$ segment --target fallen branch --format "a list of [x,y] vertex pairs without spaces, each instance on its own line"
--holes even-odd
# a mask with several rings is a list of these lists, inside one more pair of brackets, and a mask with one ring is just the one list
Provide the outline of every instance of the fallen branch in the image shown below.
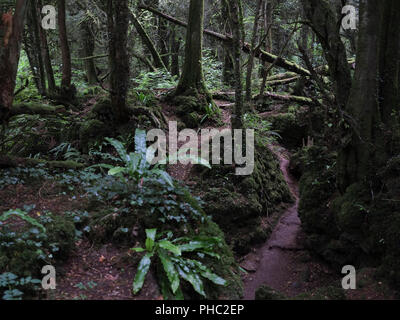
[[270,92],[265,92],[263,96],[257,96],[253,99],[259,99],[270,98],[274,100],[283,101],[297,102],[300,103],[310,104],[314,105],[315,103],[312,99],[305,97],[300,96],[282,95]]

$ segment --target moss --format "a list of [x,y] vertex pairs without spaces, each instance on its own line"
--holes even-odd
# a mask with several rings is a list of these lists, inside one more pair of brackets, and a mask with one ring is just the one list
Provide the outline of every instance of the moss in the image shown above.
[[27,157],[39,154],[46,154],[53,148],[62,142],[77,139],[75,125],[73,121],[67,117],[62,115],[48,115],[44,116],[36,115],[20,115],[11,118],[6,133],[7,135],[5,147],[5,152],[21,157]]
[[249,252],[252,246],[264,242],[272,230],[272,223],[263,223],[263,220],[273,221],[283,203],[288,203],[292,201],[291,195],[280,169],[279,163],[274,155],[267,147],[257,144],[255,156],[255,167],[252,176],[235,176],[232,166],[213,166],[211,170],[206,170],[200,173],[200,182],[197,187],[197,192],[201,193],[205,204],[204,210],[217,223],[226,234],[227,240],[237,254],[243,255]]
[[79,134],[80,146],[83,152],[87,153],[91,145],[97,141],[101,140],[109,133],[108,128],[110,128],[104,124],[106,123],[96,119],[92,119],[82,123],[79,130]]
[[[9,225],[0,229],[0,273],[7,272],[11,272],[21,277],[25,277],[29,276],[41,278],[41,270],[44,265],[49,264],[49,259],[54,263],[60,260],[65,260],[69,255],[75,245],[75,228],[73,223],[70,219],[63,216],[57,216],[50,214],[46,214],[46,219],[47,223],[43,223],[46,229],[45,233],[39,231],[26,224],[16,230],[12,229],[8,229]],[[50,258],[52,254],[53,258]]]
[[75,246],[75,228],[74,224],[70,219],[60,216],[53,216],[53,221],[46,226],[48,237],[48,241],[52,244],[56,244],[59,250],[53,254],[58,259],[65,260],[69,255]]
[[11,114],[15,114],[15,115],[19,114],[40,115],[44,115],[55,114],[59,112],[65,111],[65,107],[61,105],[62,106],[53,106],[35,102],[32,102],[28,103],[24,103],[14,104],[11,111]]
[[287,147],[291,149],[296,149],[302,146],[307,136],[307,125],[302,123],[303,122],[296,114],[292,113],[286,113],[284,114],[279,114],[272,116],[268,118],[272,125],[272,129],[280,134],[282,138],[282,143]]
[[346,300],[346,296],[344,290],[338,286],[326,286],[328,287],[323,287],[318,289],[314,292],[310,293],[303,293],[295,297],[294,300]]
[[264,285],[262,286],[256,290],[255,296],[255,300],[286,300],[287,298],[286,296],[271,288],[267,286]]

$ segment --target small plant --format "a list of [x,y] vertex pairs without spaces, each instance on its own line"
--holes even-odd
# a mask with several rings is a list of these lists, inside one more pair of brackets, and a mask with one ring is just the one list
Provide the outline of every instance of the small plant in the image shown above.
[[72,147],[70,143],[61,143],[59,146],[49,151],[54,154],[56,158],[60,158],[61,155],[63,155],[63,159],[66,160],[70,160],[78,162],[82,162],[82,155],[76,148]]
[[3,288],[7,289],[3,292],[2,300],[22,300],[24,293],[19,290],[30,285],[37,290],[39,289],[38,284],[40,284],[42,280],[34,279],[31,277],[20,278],[15,274],[8,272],[4,272],[6,273],[0,274],[0,288]]
[[110,138],[106,138],[106,141],[110,143],[116,150],[119,156],[119,161],[125,166],[115,166],[107,164],[100,164],[91,167],[100,167],[109,169],[108,174],[111,176],[116,176],[122,179],[128,178],[133,180],[138,183],[142,181],[142,179],[149,178],[160,178],[173,187],[173,181],[169,174],[165,171],[160,169],[158,165],[151,168],[151,165],[147,162],[146,132],[137,128],[135,136],[135,153],[128,153],[123,143],[115,139]]
[[215,274],[200,261],[183,257],[184,253],[197,253],[199,257],[204,257],[204,255],[208,255],[217,259],[221,258],[212,250],[219,245],[221,240],[218,238],[195,238],[191,239],[185,238],[180,238],[172,240],[172,233],[168,231],[166,237],[161,239],[162,233],[157,238],[157,229],[146,229],[147,238],[145,244],[145,248],[133,248],[132,250],[136,252],[144,252],[145,254],[141,260],[133,283],[133,293],[137,294],[143,286],[145,278],[149,270],[153,258],[159,259],[163,268],[163,272],[160,276],[160,284],[164,298],[168,298],[171,295],[177,299],[183,299],[183,295],[181,290],[180,279],[185,280],[191,284],[194,290],[202,296],[206,297],[204,286],[203,279],[207,279],[215,284],[225,286],[227,281]]
[[264,120],[259,116],[255,114],[253,114],[247,113],[249,114],[245,114],[244,119],[246,126],[246,127],[255,129],[255,133],[257,140],[262,141],[260,142],[264,145],[270,144],[270,143],[275,141],[277,137],[278,138],[281,139],[282,137],[276,132],[272,130],[271,129],[272,125],[269,121]]
[[[93,166],[90,168],[99,167],[108,169],[108,175],[120,177],[124,181],[126,178],[131,179],[138,183],[143,183],[143,179],[152,179],[150,178],[160,179],[172,187],[174,187],[174,183],[172,178],[165,170],[161,169],[160,164],[150,165],[155,155],[155,150],[146,147],[146,131],[137,128],[135,135],[135,153],[128,153],[123,143],[115,139],[110,138],[106,138],[106,141],[110,143],[116,150],[119,156],[119,162],[123,163],[124,166],[115,166],[107,164],[101,164]],[[210,166],[200,159],[192,159],[191,155],[180,154],[182,153],[170,156],[170,158],[179,156],[180,159],[190,159],[202,165]]]
[[32,226],[37,227],[45,234],[46,230],[44,226],[36,221],[36,220],[30,217],[26,212],[19,209],[13,209],[3,213],[0,217],[0,225],[4,222],[9,219],[13,216],[16,216],[32,225]]

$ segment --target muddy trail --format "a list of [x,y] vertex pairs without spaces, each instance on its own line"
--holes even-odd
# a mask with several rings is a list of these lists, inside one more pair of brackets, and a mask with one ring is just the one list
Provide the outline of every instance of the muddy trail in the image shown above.
[[334,280],[334,273],[323,263],[312,258],[303,245],[304,237],[298,212],[299,200],[299,189],[298,184],[289,171],[290,158],[288,152],[280,146],[271,146],[270,149],[275,153],[279,160],[281,170],[295,201],[294,204],[285,210],[267,242],[244,258],[242,265],[246,269],[251,271],[244,278],[244,300],[254,300],[256,291],[260,287],[265,285],[289,297],[293,297],[301,293],[313,291],[315,289],[323,286]]

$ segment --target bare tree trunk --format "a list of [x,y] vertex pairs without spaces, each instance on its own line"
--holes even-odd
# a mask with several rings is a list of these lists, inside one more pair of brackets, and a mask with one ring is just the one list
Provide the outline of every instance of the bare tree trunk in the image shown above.
[[[52,66],[47,39],[46,32],[43,28],[39,27],[39,33],[40,37],[42,54],[44,61],[44,66],[45,68],[48,87],[48,93],[53,96],[56,92],[56,87],[53,69]],[[42,2],[43,1],[39,0],[37,9],[38,11],[38,16],[40,13],[40,9],[42,6]]]
[[128,27],[129,21],[129,9],[127,0],[108,0],[107,12],[108,18],[108,26],[110,42],[109,45],[109,60],[111,72],[110,80],[111,86],[111,101],[112,109],[116,122],[121,123],[127,122],[129,120],[128,111],[126,104],[127,92],[129,84],[129,58],[127,50]]
[[[94,55],[95,43],[93,34],[90,25],[90,21],[86,20],[81,23],[81,38],[83,50],[82,49],[83,58],[91,57]],[[93,58],[84,60],[84,65],[86,72],[87,80],[90,85],[93,85],[97,83],[97,76],[95,63]]]
[[180,74],[180,67],[179,63],[180,59],[179,60],[180,43],[180,39],[177,39],[176,31],[176,27],[174,26],[172,27],[171,42],[171,51],[172,55],[171,64],[171,74],[174,76],[179,76]]
[[69,91],[71,84],[72,77],[71,64],[71,58],[69,46],[68,41],[66,25],[66,11],[65,0],[58,0],[58,18],[59,32],[60,46],[62,58],[62,82],[61,84],[62,90]]
[[0,29],[0,122],[3,123],[8,121],[11,107],[13,102],[14,96],[15,85],[19,61],[22,35],[24,27],[27,8],[27,1],[23,0],[17,0],[15,6],[14,15],[11,9],[9,12],[0,12],[1,16]]
[[[265,44],[265,48],[266,52],[272,52],[273,48],[272,47],[272,35],[273,13],[273,5],[272,0],[265,0],[263,8],[264,26],[264,31],[266,34]],[[267,83],[267,79],[269,75],[267,71],[269,67],[269,63],[262,61],[262,73],[261,71],[262,78],[262,82],[260,90],[260,95],[263,95],[265,91]]]

